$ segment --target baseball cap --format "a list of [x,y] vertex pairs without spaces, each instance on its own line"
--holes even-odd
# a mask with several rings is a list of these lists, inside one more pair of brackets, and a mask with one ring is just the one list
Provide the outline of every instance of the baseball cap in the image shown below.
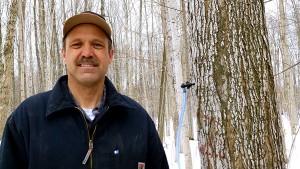
[[81,13],[73,16],[66,20],[66,21],[64,24],[63,31],[63,35],[64,39],[70,31],[71,29],[80,24],[92,24],[96,25],[102,29],[107,35],[110,41],[112,41],[111,38],[111,36],[112,32],[110,27],[106,21],[104,17],[96,13],[89,11],[85,11]]

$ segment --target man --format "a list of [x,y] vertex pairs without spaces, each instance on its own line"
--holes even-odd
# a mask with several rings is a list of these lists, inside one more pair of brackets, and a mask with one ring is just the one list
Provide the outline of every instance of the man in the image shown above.
[[164,150],[152,120],[144,109],[137,103],[128,97],[118,93],[111,82],[105,75],[112,60],[114,52],[112,48],[111,29],[102,16],[92,12],[84,12],[68,19],[64,24],[63,33],[64,37],[63,42],[62,56],[67,68],[67,75],[60,78],[52,90],[47,92],[38,94],[27,99],[16,109],[8,119],[5,128],[0,149],[0,169],[136,169],[165,169],[169,168]]

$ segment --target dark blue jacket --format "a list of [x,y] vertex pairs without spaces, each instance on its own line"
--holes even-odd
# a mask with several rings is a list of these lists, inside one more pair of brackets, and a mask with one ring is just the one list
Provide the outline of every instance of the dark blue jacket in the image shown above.
[[[104,115],[97,119],[95,123],[91,124],[87,123],[83,112],[76,105],[72,100],[67,85],[67,76],[63,76],[58,81],[53,90],[33,96],[25,100],[12,114],[8,119],[4,131],[2,141],[0,148],[0,169],[138,169],[138,163],[142,164],[145,163],[145,169],[169,169],[165,153],[154,124],[146,111],[137,103],[126,96],[119,94],[111,82],[106,78],[105,82],[106,88],[106,109]],[[88,156],[86,164],[82,164],[89,150],[92,150],[90,155]]]

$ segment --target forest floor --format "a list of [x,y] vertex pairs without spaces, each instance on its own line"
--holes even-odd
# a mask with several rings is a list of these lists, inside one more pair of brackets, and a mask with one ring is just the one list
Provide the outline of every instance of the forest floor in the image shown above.
[[281,116],[282,120],[283,127],[284,129],[285,141],[287,156],[287,169],[299,169],[300,163],[300,136],[299,131],[300,127],[298,124],[297,128],[297,132],[296,135],[292,135],[291,130],[290,122],[286,114]]
[[[282,123],[284,131],[286,151],[287,157],[287,169],[299,169],[300,163],[300,124],[297,128],[298,132],[296,135],[292,135],[291,132],[290,122],[286,114],[281,116],[282,120]],[[175,144],[174,133],[170,133],[170,136],[167,136],[164,143],[165,150],[168,160],[170,168],[171,169],[178,169],[178,164],[175,159],[176,152],[175,148]],[[198,142],[196,141],[191,141],[190,144],[191,148],[192,160],[192,169],[201,169],[200,166],[200,155],[198,147]],[[180,153],[180,159],[181,169],[185,169],[185,162],[184,155]],[[174,125],[169,125],[172,126]],[[173,131],[175,130],[170,130]]]
[[[165,139],[163,143],[168,160],[169,166],[170,169],[179,169],[178,165],[177,160],[175,160],[176,152],[175,144],[176,142],[173,127],[172,121],[170,124],[170,131],[169,136],[165,136]],[[194,141],[190,141],[190,148],[192,159],[192,169],[201,169],[200,166],[200,155],[198,145],[198,141]],[[185,169],[186,164],[184,154],[182,153],[180,153],[180,164],[181,168],[180,169]],[[197,134],[195,130],[194,133],[194,138],[197,140]],[[196,128],[196,119],[194,119],[194,128]]]

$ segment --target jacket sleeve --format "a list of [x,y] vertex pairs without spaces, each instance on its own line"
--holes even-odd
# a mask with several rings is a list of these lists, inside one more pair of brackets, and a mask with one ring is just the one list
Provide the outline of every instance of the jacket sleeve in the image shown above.
[[155,126],[154,122],[149,118],[150,119],[149,128],[148,145],[148,149],[146,165],[145,169],[169,169],[169,167],[167,159],[163,146],[156,129]]
[[24,142],[22,138],[19,134],[15,124],[13,120],[12,116],[10,116],[7,121],[4,130],[1,142],[0,149],[0,168],[3,169],[27,169],[26,164],[28,160],[27,159],[24,143]]

